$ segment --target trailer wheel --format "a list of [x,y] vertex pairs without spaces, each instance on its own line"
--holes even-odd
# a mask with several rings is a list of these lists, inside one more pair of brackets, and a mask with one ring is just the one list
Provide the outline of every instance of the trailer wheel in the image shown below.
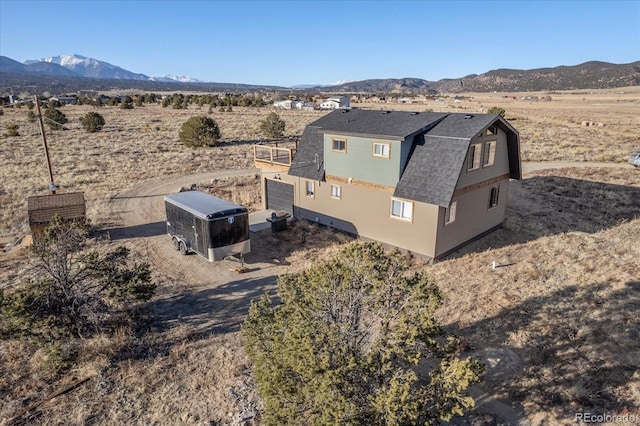
[[180,250],[180,241],[175,237],[172,238],[173,245],[175,249],[176,250]]
[[186,246],[184,242],[180,242],[179,245],[180,248],[179,248],[182,255],[187,255],[188,253],[187,247]]

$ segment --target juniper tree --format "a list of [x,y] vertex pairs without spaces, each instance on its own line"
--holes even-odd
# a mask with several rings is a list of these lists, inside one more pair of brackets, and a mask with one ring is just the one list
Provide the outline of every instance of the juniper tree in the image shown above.
[[103,248],[87,247],[87,228],[84,224],[66,223],[57,215],[52,223],[34,243],[32,250],[38,260],[32,274],[21,279],[16,291],[4,293],[0,299],[0,318],[4,317],[0,331],[19,332],[54,338],[61,335],[86,336],[108,329],[108,319],[117,313],[118,307],[125,307],[135,301],[145,301],[153,296],[156,285],[152,283],[149,265],[130,260],[130,250],[122,246],[109,250]]
[[268,138],[279,138],[283,136],[286,124],[279,116],[276,112],[270,112],[265,119],[260,122],[260,129],[264,135]]
[[[265,402],[265,424],[411,425],[431,423],[446,420],[472,406],[474,401],[466,392],[470,385],[480,380],[482,372],[480,363],[470,358],[462,359],[455,355],[460,342],[454,337],[446,334],[433,317],[442,302],[442,295],[432,279],[424,273],[408,273],[408,261],[398,253],[386,253],[378,243],[355,243],[341,250],[337,256],[329,261],[317,264],[300,273],[281,276],[278,281],[277,301],[268,294],[252,303],[242,328],[247,352],[253,364],[255,378]],[[417,366],[431,366],[428,373],[419,374]]]
[[217,146],[218,140],[221,136],[218,124],[212,119],[206,116],[195,116],[188,119],[181,127],[179,134],[179,139],[187,146],[193,147],[204,146]]

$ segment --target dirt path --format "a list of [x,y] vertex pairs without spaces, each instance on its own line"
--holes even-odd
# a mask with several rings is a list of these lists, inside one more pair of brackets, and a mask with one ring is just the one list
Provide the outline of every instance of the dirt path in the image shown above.
[[164,205],[164,195],[175,193],[182,187],[188,187],[193,183],[218,178],[252,175],[258,173],[258,169],[222,170],[209,173],[163,179],[150,182],[112,198],[111,211],[118,226],[108,230],[111,241],[129,242],[135,240],[135,245],[145,259],[152,264],[154,269],[169,277],[178,284],[178,288],[159,288],[159,298],[154,309],[165,327],[187,323],[193,325],[197,331],[236,330],[251,300],[270,288],[274,288],[277,276],[287,271],[287,267],[268,257],[268,250],[258,246],[261,238],[252,239],[252,252],[245,256],[246,265],[249,271],[242,274],[232,271],[239,264],[228,260],[212,263],[197,255],[183,256],[174,249],[166,232]]
[[522,169],[523,175],[530,174],[535,171],[540,170],[547,169],[570,168],[624,168],[633,169],[634,167],[627,163],[620,163],[588,162],[522,162]]

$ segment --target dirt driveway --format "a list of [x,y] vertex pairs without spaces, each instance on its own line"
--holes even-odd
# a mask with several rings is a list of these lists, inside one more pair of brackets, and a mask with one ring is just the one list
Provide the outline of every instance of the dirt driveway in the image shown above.
[[167,288],[159,287],[159,300],[155,310],[166,328],[187,321],[195,327],[195,331],[224,331],[237,330],[251,300],[263,294],[265,290],[275,288],[277,276],[288,271],[288,266],[277,259],[269,259],[269,248],[265,240],[270,235],[270,229],[251,235],[252,251],[245,256],[247,272],[240,274],[233,271],[240,263],[228,260],[212,263],[196,254],[184,256],[174,249],[166,232],[164,204],[164,195],[175,193],[182,187],[188,187],[193,183],[213,179],[258,174],[258,169],[222,170],[209,173],[164,179],[151,182],[112,198],[110,205],[117,226],[108,230],[111,241],[127,243],[135,242],[136,250],[140,251],[142,257],[152,264],[153,269],[170,278],[178,287]]

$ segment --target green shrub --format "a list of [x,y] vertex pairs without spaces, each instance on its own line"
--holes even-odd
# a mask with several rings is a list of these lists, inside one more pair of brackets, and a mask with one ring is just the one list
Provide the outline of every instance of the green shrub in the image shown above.
[[217,146],[218,140],[221,136],[220,130],[218,124],[211,118],[204,116],[194,116],[189,119],[183,124],[179,133],[179,138],[181,142],[190,147],[211,146]]
[[500,116],[504,118],[505,116],[506,111],[502,108],[498,107],[493,107],[489,108],[487,112],[489,114],[495,114]]
[[104,117],[95,112],[88,112],[82,119],[82,125],[84,129],[88,132],[95,132],[100,131],[103,127],[105,123]]
[[10,124],[5,127],[7,127],[7,131],[6,135],[12,137],[18,136],[20,135],[18,129],[19,129],[19,125],[15,124]]
[[61,130],[65,127],[63,125],[68,122],[68,120],[65,115],[65,114],[60,111],[51,105],[46,108],[44,113],[45,121],[49,126],[53,130]]
[[286,123],[280,117],[276,112],[270,112],[265,119],[260,122],[260,129],[266,138],[281,138],[284,134]]
[[[456,354],[460,341],[445,332],[434,317],[444,298],[433,281],[424,272],[408,274],[408,260],[399,253],[386,253],[379,243],[356,243],[347,246],[333,259],[324,263],[316,263],[305,271],[278,277],[278,303],[267,294],[252,303],[242,327],[246,351],[253,364],[254,375],[265,403],[264,425],[297,424],[300,414],[304,412],[304,424],[354,424],[381,425],[438,424],[439,420],[448,421],[454,415],[460,415],[475,403],[467,389],[482,378],[483,366],[472,358],[460,359]],[[419,376],[419,363],[423,368]]]

